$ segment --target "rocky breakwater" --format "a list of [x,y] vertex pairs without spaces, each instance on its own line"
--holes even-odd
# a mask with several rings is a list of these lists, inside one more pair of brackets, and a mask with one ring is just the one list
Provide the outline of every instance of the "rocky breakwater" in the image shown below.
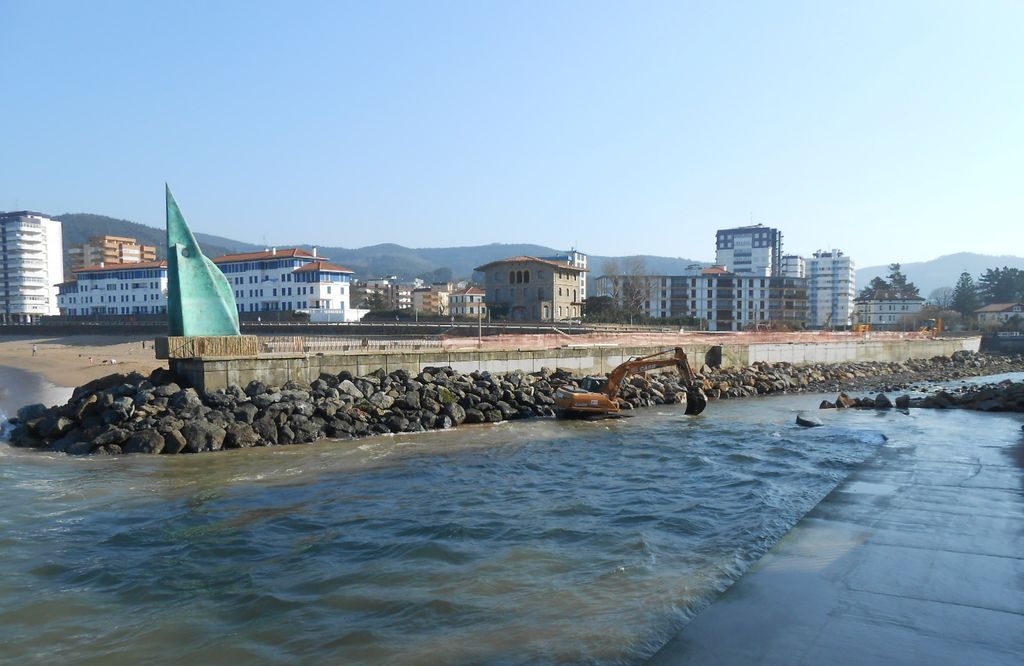
[[[336,375],[324,374],[311,383],[293,380],[279,387],[256,382],[207,393],[180,386],[169,372],[159,369],[147,376],[136,373],[108,375],[76,389],[67,404],[60,406],[30,405],[19,410],[10,435],[12,445],[76,454],[187,453],[310,442],[323,438],[348,438],[393,433],[409,433],[474,424],[555,415],[552,394],[561,386],[578,386],[578,380],[564,370],[498,374],[485,372],[459,373],[448,367],[433,367],[414,376],[400,369],[389,374],[381,370],[357,378],[346,372]],[[679,402],[686,391],[675,374],[636,376],[624,382],[618,398],[623,409]]]
[[1006,372],[1024,371],[1024,355],[1006,356],[959,351],[948,357],[939,356],[928,359],[915,359],[900,363],[872,362],[849,362],[834,364],[819,363],[803,365],[758,362],[743,368],[714,369],[702,366],[699,373],[705,392],[709,398],[718,399],[740,398],[784,392],[824,392],[846,390],[870,390],[890,392],[908,390],[923,382],[945,381]]
[[905,394],[892,399],[883,393],[865,397],[852,397],[843,392],[833,401],[822,401],[819,408],[892,409],[926,408],[937,409],[963,409],[990,412],[1024,412],[1024,382],[1005,381],[981,385],[966,385],[940,390],[923,397],[912,397]]

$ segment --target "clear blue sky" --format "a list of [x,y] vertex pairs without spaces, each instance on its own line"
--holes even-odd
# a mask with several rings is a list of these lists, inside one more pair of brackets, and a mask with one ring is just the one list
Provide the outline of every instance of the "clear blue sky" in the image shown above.
[[0,209],[98,213],[163,226],[163,183],[168,181],[193,229],[260,243],[360,246],[391,241],[413,247],[529,242],[608,255],[643,253],[711,260],[715,229],[759,222],[782,229],[787,253],[839,247],[861,266],[922,260],[958,251],[1024,255],[1024,1],[754,2],[137,2],[0,0],[3,102],[0,106]]

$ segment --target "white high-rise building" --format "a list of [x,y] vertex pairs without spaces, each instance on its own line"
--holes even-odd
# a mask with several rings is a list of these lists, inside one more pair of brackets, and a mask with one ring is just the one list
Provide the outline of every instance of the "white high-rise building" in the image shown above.
[[781,265],[781,275],[784,277],[792,277],[801,278],[806,277],[806,260],[798,255],[783,255]]
[[854,261],[840,250],[834,249],[829,252],[817,251],[806,262],[809,281],[809,311],[808,324],[815,327],[828,328],[843,328],[851,325],[855,309],[856,288],[855,267]]
[[19,211],[0,215],[0,322],[31,322],[42,316],[59,314],[57,298],[57,284],[63,281],[62,223],[40,213],[28,211]]
[[751,274],[768,277],[782,276],[782,235],[779,230],[759,224],[751,226],[719,230],[716,234],[716,264],[735,274]]

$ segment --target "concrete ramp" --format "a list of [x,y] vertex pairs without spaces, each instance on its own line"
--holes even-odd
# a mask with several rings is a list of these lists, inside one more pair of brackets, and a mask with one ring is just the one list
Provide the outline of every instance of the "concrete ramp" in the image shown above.
[[1024,664],[1024,434],[1013,418],[948,413],[947,417],[961,422],[954,436],[924,446],[882,449],[878,457],[860,467],[797,525],[717,601],[702,612],[648,662],[655,665],[822,664],[1014,664]]

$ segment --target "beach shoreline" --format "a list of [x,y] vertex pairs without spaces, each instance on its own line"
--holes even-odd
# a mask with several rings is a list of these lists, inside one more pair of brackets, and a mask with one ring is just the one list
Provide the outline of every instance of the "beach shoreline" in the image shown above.
[[[40,375],[56,386],[73,388],[113,373],[127,373],[136,371],[147,375],[157,367],[167,368],[167,361],[156,360],[152,337],[100,335],[71,335],[67,336],[0,336],[0,365],[32,372]],[[33,356],[33,345],[36,351]]]

